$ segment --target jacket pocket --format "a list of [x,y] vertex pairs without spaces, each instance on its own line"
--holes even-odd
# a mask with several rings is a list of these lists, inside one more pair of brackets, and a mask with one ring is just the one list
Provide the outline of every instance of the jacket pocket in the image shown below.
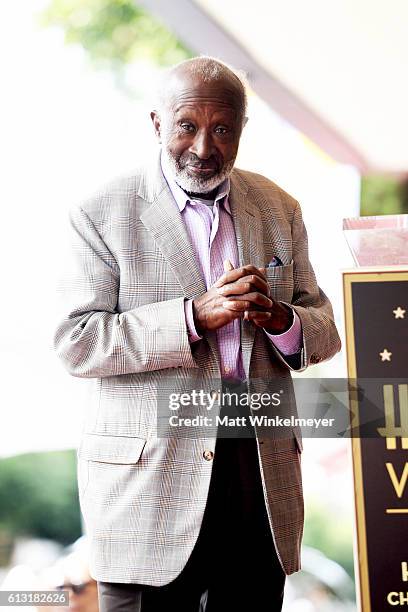
[[271,292],[272,299],[290,302],[292,298],[294,286],[293,271],[293,263],[282,266],[278,266],[267,268],[265,273]]
[[89,433],[84,433],[81,440],[77,453],[78,459],[84,459],[90,461],[115,464],[134,464],[138,462],[141,456],[146,443],[146,439],[132,436],[120,436],[104,435]]
[[271,279],[280,277],[283,278],[288,276],[293,276],[293,262],[285,265],[274,266],[266,268],[266,276]]

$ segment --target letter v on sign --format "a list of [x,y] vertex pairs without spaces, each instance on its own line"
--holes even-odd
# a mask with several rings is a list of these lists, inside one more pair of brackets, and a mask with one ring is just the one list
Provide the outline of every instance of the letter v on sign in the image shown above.
[[408,477],[408,462],[406,462],[400,480],[398,478],[395,472],[393,464],[387,462],[386,467],[392,483],[398,498],[401,498],[404,492],[405,487],[407,483]]

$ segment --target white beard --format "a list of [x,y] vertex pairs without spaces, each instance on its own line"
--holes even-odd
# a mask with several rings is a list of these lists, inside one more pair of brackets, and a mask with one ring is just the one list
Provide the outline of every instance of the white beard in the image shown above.
[[192,177],[188,172],[186,168],[179,168],[179,167],[176,161],[169,153],[164,143],[162,149],[162,154],[165,162],[171,170],[176,183],[185,191],[191,193],[197,193],[204,194],[210,192],[216,188],[226,179],[230,176],[236,159],[231,160],[225,164],[221,172],[214,176],[209,178],[203,177]]

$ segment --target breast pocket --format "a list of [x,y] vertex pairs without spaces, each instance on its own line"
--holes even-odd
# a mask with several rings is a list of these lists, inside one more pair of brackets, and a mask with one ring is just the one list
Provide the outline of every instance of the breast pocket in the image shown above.
[[293,261],[290,264],[266,268],[266,276],[271,292],[271,298],[277,301],[291,302],[292,301],[294,285],[293,272]]

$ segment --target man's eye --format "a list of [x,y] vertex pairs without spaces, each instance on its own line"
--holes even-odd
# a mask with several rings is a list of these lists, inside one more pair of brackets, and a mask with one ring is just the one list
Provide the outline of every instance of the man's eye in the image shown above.
[[185,132],[190,132],[194,131],[194,126],[192,124],[188,123],[182,123],[181,126],[182,130],[187,131]]
[[216,133],[222,135],[226,134],[228,132],[228,128],[222,126],[218,126],[215,130]]

